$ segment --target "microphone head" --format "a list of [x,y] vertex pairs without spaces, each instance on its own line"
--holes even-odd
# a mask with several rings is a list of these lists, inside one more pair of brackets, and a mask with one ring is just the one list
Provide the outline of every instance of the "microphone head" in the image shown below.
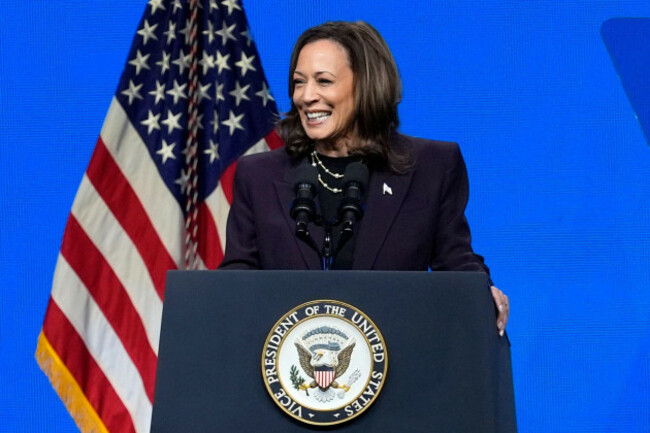
[[315,191],[318,181],[317,173],[316,168],[312,166],[309,162],[305,160],[301,163],[294,169],[293,178],[293,184],[294,190],[297,189],[300,184],[310,184],[313,191]]
[[369,171],[367,166],[361,162],[354,162],[347,165],[344,174],[345,185],[354,182],[359,185],[362,191],[366,191],[368,186],[369,175]]

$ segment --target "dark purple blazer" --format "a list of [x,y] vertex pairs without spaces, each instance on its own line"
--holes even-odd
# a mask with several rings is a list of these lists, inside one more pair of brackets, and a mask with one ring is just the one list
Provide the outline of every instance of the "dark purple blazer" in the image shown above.
[[[464,214],[469,192],[466,168],[457,144],[396,135],[394,145],[407,148],[415,165],[405,174],[399,175],[386,170],[371,171],[366,199],[365,217],[358,223],[352,269],[363,270],[445,270],[488,271],[481,257],[472,251],[470,231]],[[284,149],[242,157],[238,163],[234,183],[234,196],[228,219],[225,257],[220,267],[228,269],[266,269],[321,270],[319,254],[295,236],[295,223],[289,215],[291,204],[295,197],[291,177],[294,165]],[[324,236],[324,229],[311,223],[310,232],[317,244],[321,246]]]

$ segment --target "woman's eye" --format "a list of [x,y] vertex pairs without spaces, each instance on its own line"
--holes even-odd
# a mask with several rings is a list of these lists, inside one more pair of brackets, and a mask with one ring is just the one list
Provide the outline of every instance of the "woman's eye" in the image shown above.
[[320,79],[317,81],[321,84],[331,84],[332,82],[331,80],[327,79]]

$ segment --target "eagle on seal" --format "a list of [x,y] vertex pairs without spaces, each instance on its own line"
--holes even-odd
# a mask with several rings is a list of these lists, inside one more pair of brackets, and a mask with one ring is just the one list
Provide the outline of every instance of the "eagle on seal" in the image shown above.
[[326,344],[318,344],[313,346],[309,349],[305,348],[302,343],[296,340],[295,345],[298,351],[300,365],[306,374],[313,379],[309,385],[303,384],[299,388],[305,390],[318,387],[322,390],[330,388],[340,388],[348,392],[351,386],[345,385],[339,385],[336,380],[344,374],[349,367],[352,353],[356,343],[353,338],[352,341],[342,349],[337,342],[330,342]]

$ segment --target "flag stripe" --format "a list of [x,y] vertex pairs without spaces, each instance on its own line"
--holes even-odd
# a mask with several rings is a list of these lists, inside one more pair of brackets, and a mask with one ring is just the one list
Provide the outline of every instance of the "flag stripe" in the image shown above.
[[221,193],[226,202],[228,206],[232,203],[233,195],[234,176],[236,169],[237,163],[235,162],[226,169],[222,175],[220,182]]
[[74,216],[70,216],[66,229],[64,240],[61,249],[61,254],[75,271],[78,276],[108,320],[141,375],[149,399],[153,402],[153,396],[155,380],[156,356],[148,343],[143,324],[134,308],[124,288],[110,266],[79,225]]
[[112,158],[100,137],[97,143],[94,153],[88,168],[87,173],[89,179],[134,243],[145,263],[160,297],[163,299],[166,270],[177,268],[162,242],[130,184]]
[[142,138],[130,122],[121,104],[113,98],[101,132],[101,139],[136,195],[165,247],[165,251],[170,254],[177,268],[181,268],[184,261],[184,217],[180,206],[162,179],[155,164],[150,155]]
[[[127,292],[128,298],[133,305],[143,323],[150,346],[157,355],[158,349],[163,304],[153,284],[146,266],[133,243],[97,192],[86,176],[84,176],[72,208],[72,213],[84,231],[115,273],[121,284]],[[94,295],[110,297],[112,292],[102,292]]]
[[[70,401],[79,393],[59,388],[62,384],[55,385],[59,392],[65,394],[60,396],[68,404],[76,404],[75,413],[71,413],[82,431],[136,432],[124,405],[103,373],[86,348],[83,341],[55,302],[50,298],[43,327],[43,334],[55,353],[46,355],[53,357],[49,361],[57,365],[57,357],[64,365],[60,367],[65,369],[72,377],[75,383],[63,385],[63,387],[79,387],[85,395],[85,401],[93,407],[80,409],[77,401]],[[102,420],[95,419],[98,415]],[[86,431],[83,427],[89,427]]]
[[130,415],[137,432],[149,432],[152,407],[138,372],[114,331],[99,308],[94,301],[81,281],[62,255],[59,255],[54,278],[54,288],[51,295],[54,300],[82,340],[92,357],[103,372]]
[[[222,251],[225,251],[226,231],[226,223],[230,207],[230,203],[227,199],[224,192],[224,184],[220,182],[220,185],[208,196],[204,202],[211,218],[207,218],[212,221],[211,224],[214,228],[213,233],[218,234],[219,245]],[[230,166],[222,176],[221,180],[227,179],[230,171]],[[235,165],[236,164],[232,164],[231,167]]]
[[215,221],[210,210],[204,202],[199,205],[198,221],[199,225],[199,242],[198,251],[207,269],[216,269],[223,258],[223,252],[222,245]]
[[275,130],[271,130],[268,135],[264,138],[270,150],[274,150],[279,148],[283,146],[284,144],[282,140],[277,134]]

